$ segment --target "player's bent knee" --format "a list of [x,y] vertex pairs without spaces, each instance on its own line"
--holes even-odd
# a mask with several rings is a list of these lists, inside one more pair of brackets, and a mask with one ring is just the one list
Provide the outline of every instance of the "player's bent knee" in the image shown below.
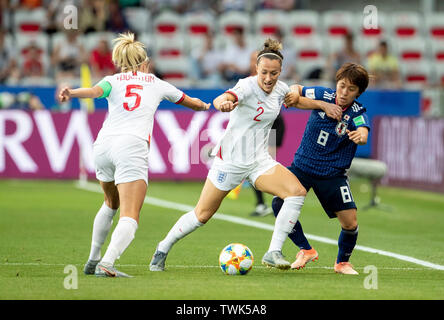
[[307,192],[304,187],[300,186],[294,186],[287,190],[286,195],[284,198],[288,197],[297,196],[306,196]]
[[118,197],[114,198],[109,198],[105,197],[105,204],[110,208],[114,210],[117,210],[120,206],[120,201]]
[[353,231],[354,229],[355,231],[358,226],[358,223],[356,215],[353,217],[351,217],[345,221],[341,221],[341,227],[345,230]]
[[358,225],[357,221],[354,222],[344,223],[341,224],[342,229],[349,231],[355,231],[357,229]]
[[202,223],[202,224],[206,224],[213,215],[214,213],[212,210],[208,209],[199,209],[195,208],[195,213],[198,221]]

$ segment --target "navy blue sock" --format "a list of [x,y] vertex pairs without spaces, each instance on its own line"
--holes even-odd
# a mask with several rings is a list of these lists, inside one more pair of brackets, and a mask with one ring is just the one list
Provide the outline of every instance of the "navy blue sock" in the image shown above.
[[[298,220],[293,229],[288,236],[300,249],[310,250],[312,248],[309,243],[303,232],[303,230],[301,224]],[[278,214],[284,202],[284,200],[280,199],[282,198],[274,197],[272,203],[272,208],[275,216],[276,218]]]
[[337,263],[342,262],[348,262],[352,253],[353,250],[356,244],[358,235],[358,227],[355,228],[357,229],[352,230],[348,230],[342,229],[338,240],[338,247],[339,247],[337,259]]

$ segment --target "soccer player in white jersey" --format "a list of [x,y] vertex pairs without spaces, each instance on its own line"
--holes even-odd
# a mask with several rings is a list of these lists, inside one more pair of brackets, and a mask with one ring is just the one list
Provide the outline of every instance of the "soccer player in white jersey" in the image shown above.
[[272,158],[268,151],[268,140],[271,127],[280,110],[285,99],[286,105],[309,109],[321,108],[329,115],[340,113],[340,108],[331,104],[318,104],[318,101],[300,97],[298,91],[290,92],[290,88],[283,82],[278,80],[282,65],[281,44],[275,40],[267,39],[263,49],[257,56],[257,75],[240,80],[235,87],[218,96],[213,102],[215,108],[223,112],[231,112],[227,128],[219,143],[213,150],[215,158],[197,204],[195,208],[181,217],[158,245],[150,263],[150,271],[164,271],[167,254],[175,243],[204,224],[213,216],[228,193],[246,179],[257,189],[275,195],[282,195],[284,203],[277,219],[269,248],[262,260],[263,264],[281,269],[290,269],[290,263],[283,258],[282,251],[283,243],[296,222],[305,198],[306,191],[295,176],[287,169]]
[[[109,114],[102,127],[94,144],[94,159],[97,178],[104,192],[105,200],[94,220],[90,255],[83,273],[106,277],[128,277],[128,275],[115,269],[114,264],[116,259],[120,257],[134,238],[138,225],[140,211],[145,197],[148,183],[148,158],[150,139],[153,127],[154,114],[160,102],[165,99],[197,111],[209,110],[210,105],[196,98],[189,97],[172,85],[148,73],[149,61],[144,45],[140,42],[134,40],[134,34],[128,33],[119,36],[114,42],[112,57],[114,64],[121,69],[121,73],[107,76],[92,88],[62,89],[59,95],[60,101],[66,101],[72,98],[107,98]],[[120,219],[113,233],[105,255],[101,258],[101,248],[111,228],[114,215],[120,206]]]

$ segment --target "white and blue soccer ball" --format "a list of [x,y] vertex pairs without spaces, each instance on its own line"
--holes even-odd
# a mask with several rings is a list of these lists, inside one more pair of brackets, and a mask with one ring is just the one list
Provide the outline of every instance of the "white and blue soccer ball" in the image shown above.
[[246,246],[242,244],[238,243],[231,243],[224,248],[221,252],[219,258],[219,264],[222,272],[228,275],[246,275],[252,268],[254,260],[253,254],[251,250]]

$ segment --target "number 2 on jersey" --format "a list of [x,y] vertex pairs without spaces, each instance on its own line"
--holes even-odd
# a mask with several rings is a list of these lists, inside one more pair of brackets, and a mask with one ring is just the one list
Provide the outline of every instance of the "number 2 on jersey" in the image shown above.
[[125,97],[136,97],[135,103],[133,107],[129,107],[128,103],[126,102],[123,103],[123,105],[124,109],[128,111],[132,111],[134,110],[140,106],[141,98],[140,94],[136,92],[132,92],[133,89],[143,90],[143,86],[139,85],[128,85],[127,84]]
[[257,118],[264,113],[264,108],[262,107],[258,107],[257,110],[258,111],[260,112],[254,117],[255,122],[256,121],[260,121],[262,120]]

